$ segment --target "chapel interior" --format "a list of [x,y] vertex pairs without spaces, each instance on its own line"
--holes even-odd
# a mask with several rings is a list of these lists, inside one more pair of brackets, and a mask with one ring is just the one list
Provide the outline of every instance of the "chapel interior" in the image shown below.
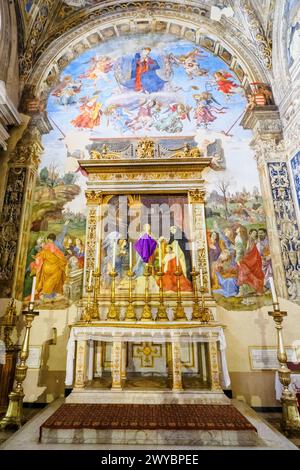
[[0,450],[30,449],[94,449],[135,446],[205,448],[297,449],[300,445],[300,4],[299,0],[130,0],[0,0]]

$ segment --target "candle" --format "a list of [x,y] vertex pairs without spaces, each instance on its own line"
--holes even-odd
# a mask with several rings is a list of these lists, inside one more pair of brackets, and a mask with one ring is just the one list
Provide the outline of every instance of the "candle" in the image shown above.
[[116,241],[114,241],[113,246],[113,253],[112,266],[113,270],[115,270],[116,258]]
[[89,287],[93,286],[92,285],[92,276],[93,272],[94,271],[90,270],[89,277]]
[[178,247],[178,243],[176,240],[175,244],[176,243],[175,247],[176,259],[176,266],[179,266],[179,254]]
[[129,245],[129,267],[131,271],[132,268],[132,242],[130,242]]
[[201,267],[200,270],[200,287],[202,288],[204,284],[203,279],[203,271]]
[[162,266],[162,253],[161,246],[161,242],[159,242],[159,267],[161,270]]
[[278,302],[277,294],[275,288],[274,281],[273,277],[270,277],[269,279],[272,295],[273,303],[275,304],[279,303]]
[[36,276],[34,276],[33,279],[31,294],[31,297],[30,302],[34,302],[35,295],[36,281]]

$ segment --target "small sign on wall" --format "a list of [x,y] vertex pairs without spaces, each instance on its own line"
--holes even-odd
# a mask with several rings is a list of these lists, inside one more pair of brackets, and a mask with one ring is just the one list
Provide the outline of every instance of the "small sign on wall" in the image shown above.
[[[249,358],[252,371],[253,370],[275,370],[279,368],[279,363],[277,357],[277,348],[269,346],[261,347],[263,346],[249,346]],[[287,361],[291,362],[295,361],[296,352],[293,347],[286,347],[285,349],[287,356]]]
[[[41,360],[42,346],[29,346],[29,355],[26,361],[26,365],[27,365],[29,369],[38,369],[40,368]],[[18,360],[17,362],[19,365],[20,361],[20,357],[18,357]]]

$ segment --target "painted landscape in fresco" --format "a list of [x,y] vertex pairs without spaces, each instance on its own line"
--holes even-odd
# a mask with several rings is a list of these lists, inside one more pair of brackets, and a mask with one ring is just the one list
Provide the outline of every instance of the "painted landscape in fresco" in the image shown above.
[[[183,39],[177,39],[170,35],[142,34],[126,38],[114,38],[81,55],[65,68],[58,83],[53,87],[48,100],[47,111],[53,130],[43,137],[44,150],[35,192],[30,245],[27,262],[24,297],[29,298],[33,274],[39,275],[36,298],[45,308],[62,308],[80,298],[83,275],[86,207],[84,194],[86,179],[79,166],[78,160],[89,158],[91,150],[104,142],[151,137],[173,141],[193,138],[202,149],[219,138],[225,153],[224,171],[209,171],[204,175],[208,186],[207,210],[213,290],[219,303],[229,309],[252,309],[270,300],[268,278],[270,271],[267,240],[264,231],[251,232],[251,229],[265,229],[265,223],[261,198],[257,189],[259,185],[256,166],[249,145],[251,134],[238,126],[246,107],[245,91],[234,74],[221,59]],[[252,266],[248,260],[254,256],[255,262]],[[225,187],[220,186],[222,178],[225,182]]]
[[206,206],[206,214],[209,257],[210,264],[212,292],[219,304],[228,309],[249,310],[262,306],[270,302],[270,279],[272,275],[272,269],[269,244],[265,224],[265,218],[262,203],[262,199],[256,186],[250,191],[244,187],[241,191],[234,191],[234,186],[230,180],[220,179],[215,188],[209,194]]

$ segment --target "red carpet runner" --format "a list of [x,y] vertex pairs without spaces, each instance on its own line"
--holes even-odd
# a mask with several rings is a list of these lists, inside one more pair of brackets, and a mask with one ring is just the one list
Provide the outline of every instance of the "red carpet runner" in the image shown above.
[[64,404],[49,418],[43,424],[40,428],[61,429],[84,429],[84,428],[105,430],[110,429],[130,429],[138,430],[142,429],[153,430],[163,429],[168,430],[224,430],[237,431],[256,430],[253,426],[237,409],[230,405],[165,404],[159,405],[127,404]]

